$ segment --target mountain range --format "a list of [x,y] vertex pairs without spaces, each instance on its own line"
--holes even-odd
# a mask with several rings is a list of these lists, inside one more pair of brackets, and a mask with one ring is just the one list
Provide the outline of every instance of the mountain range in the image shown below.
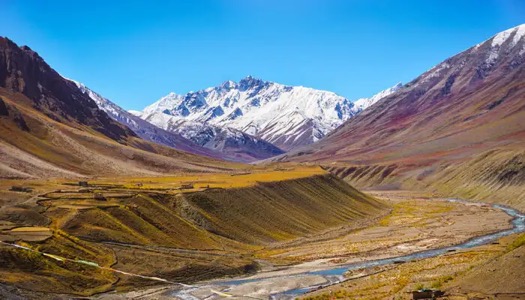
[[[283,153],[283,151],[268,143],[238,131],[228,130],[223,130],[219,128],[207,126],[199,131],[197,129],[191,130],[189,122],[184,127],[168,122],[164,124],[153,124],[125,110],[114,103],[98,94],[81,83],[73,81],[83,93],[90,97],[97,104],[100,109],[108,114],[111,118],[133,130],[139,137],[152,142],[195,154],[218,158],[232,161],[247,162],[268,158]],[[173,130],[175,125],[178,130]]]
[[[19,47],[5,37],[2,41],[3,55],[2,86],[6,92],[20,92],[28,98],[27,104],[38,112],[29,114],[27,118],[42,114],[54,121],[66,124],[76,129],[94,131],[125,145],[138,138],[185,152],[213,158],[242,162],[251,162],[276,156],[295,146],[309,144],[321,138],[330,131],[380,98],[375,96],[358,107],[348,100],[333,93],[301,87],[286,86],[248,77],[237,83],[229,81],[220,86],[181,96],[172,93],[149,106],[142,112],[129,112],[79,82],[65,78],[49,67],[39,55],[28,47]],[[6,165],[2,168],[12,177],[19,172],[15,169],[24,164],[10,154],[15,150],[10,148],[4,154]],[[6,94],[2,101],[3,114],[13,114],[16,105],[9,103],[13,95]],[[18,111],[15,122],[24,129],[26,119]],[[387,94],[397,90],[397,86],[381,94]],[[20,144],[10,141],[6,147]],[[18,175],[28,176],[27,169]],[[44,162],[38,161],[39,166],[43,168]],[[272,113],[276,108],[279,113]]]
[[[360,99],[354,102],[330,92],[298,86],[288,86],[248,76],[238,82],[228,81],[218,86],[182,95],[171,93],[141,111],[127,111],[80,83],[64,78],[50,67],[38,54],[27,47],[20,47],[4,37],[1,41],[0,75],[2,126],[2,171],[9,176],[32,176],[24,161],[36,166],[38,174],[57,167],[66,173],[85,174],[89,170],[103,170],[115,163],[105,164],[109,153],[100,153],[101,148],[91,149],[98,143],[71,143],[80,139],[102,139],[117,148],[134,149],[147,156],[160,155],[162,161],[182,155],[195,155],[195,163],[206,157],[251,163],[259,160],[315,162],[328,166],[358,185],[388,184],[393,177],[409,180],[415,176],[420,179],[452,174],[450,166],[472,163],[472,158],[487,151],[508,151],[509,160],[522,158],[515,152],[523,147],[523,70],[525,25],[507,30],[444,61],[407,84],[398,84],[370,98]],[[157,172],[164,163],[147,164],[148,172]],[[104,158],[99,162],[88,163],[94,156]],[[73,144],[67,151],[60,143]],[[367,166],[366,173],[359,166]],[[11,138],[16,131],[17,139]]]
[[[199,144],[208,143],[213,137],[203,137],[208,133],[213,134],[218,131],[238,135],[242,133],[272,144],[285,151],[316,142],[350,118],[356,115],[382,98],[398,90],[403,85],[399,84],[368,99],[360,99],[356,105],[348,99],[331,92],[298,86],[289,86],[262,80],[249,76],[237,82],[227,81],[218,86],[182,95],[171,93],[157,101],[140,112],[132,112],[147,121],[169,131],[179,133]],[[270,153],[275,155],[277,150]]]
[[[219,86],[181,96],[171,93],[148,107],[142,112],[125,110],[79,82],[72,80],[82,92],[92,99],[102,111],[106,112],[112,119],[130,128],[140,137],[146,140],[196,154],[240,162],[252,162],[265,159],[282,154],[291,147],[310,144],[328,133],[347,119],[356,115],[382,98],[400,89],[402,85],[398,84],[369,98],[362,98],[354,103],[333,93],[309,88],[288,86],[265,81],[249,76],[237,83],[229,81]],[[224,111],[228,109],[239,116],[219,120]],[[258,134],[257,128],[264,128],[267,134]],[[263,105],[253,103],[261,103],[260,99],[266,99]],[[280,109],[273,114],[276,105]],[[242,126],[238,124],[252,124],[247,126]],[[242,111],[249,111],[246,116]],[[272,141],[281,146],[277,147]]]
[[[79,82],[62,77],[34,51],[0,36],[0,237],[0,296],[16,299],[69,299],[73,297],[127,298],[118,292],[130,290],[129,296],[142,298],[175,297],[174,291],[185,297],[238,297],[227,287],[210,290],[209,279],[224,277],[233,286],[239,282],[234,276],[253,274],[261,269],[276,285],[240,279],[246,286],[240,288],[258,297],[267,292],[279,298],[280,285],[288,291],[304,291],[310,284],[322,284],[321,292],[332,275],[319,278],[319,267],[346,273],[373,285],[363,287],[375,297],[392,298],[388,286],[377,287],[376,278],[395,279],[401,298],[422,286],[440,287],[451,297],[485,297],[478,290],[494,296],[519,297],[525,290],[521,277],[525,240],[520,223],[525,202],[525,24],[504,31],[436,65],[407,84],[398,84],[372,97],[352,101],[331,92],[298,86],[288,86],[251,77],[183,95],[171,93],[139,112],[125,110]],[[348,271],[348,264],[372,256],[389,265]],[[323,295],[349,297],[343,289],[360,284],[342,282]],[[440,200],[451,197],[484,201],[472,203]],[[368,195],[347,184],[376,191]],[[449,288],[464,279],[460,289]],[[490,207],[489,202],[507,205]],[[440,255],[429,258],[421,253]],[[150,289],[160,282],[159,290]]]
[[248,76],[237,83],[228,81],[217,87],[208,88],[201,91],[189,93],[183,96],[171,93],[141,111],[127,111],[79,82],[71,80],[105,112],[114,120],[130,128],[140,137],[146,140],[196,154],[240,162],[251,162],[262,160],[282,154],[295,147],[310,144],[321,138],[352,116],[356,115],[386,96],[400,89],[402,85],[398,84],[371,97],[359,99],[354,103],[331,92],[302,87],[287,86],[258,79]]

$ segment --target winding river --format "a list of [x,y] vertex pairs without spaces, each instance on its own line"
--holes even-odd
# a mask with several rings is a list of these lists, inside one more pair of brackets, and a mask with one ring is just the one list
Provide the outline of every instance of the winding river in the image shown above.
[[[502,237],[517,233],[525,232],[525,215],[514,209],[502,205],[494,204],[493,207],[502,211],[513,217],[512,224],[512,228],[494,233],[473,238],[462,243],[452,246],[422,251],[400,256],[360,262],[351,263],[321,270],[311,271],[307,271],[290,275],[278,275],[270,277],[252,278],[218,281],[211,282],[196,286],[187,287],[182,290],[174,291],[171,295],[183,299],[210,299],[236,296],[234,297],[258,299],[293,299],[298,296],[322,286],[338,283],[344,280],[344,274],[348,271],[387,265],[395,263],[428,258],[439,256],[451,251],[470,248],[491,243]],[[275,283],[280,278],[287,279],[296,278],[297,282],[301,282],[301,288],[296,288],[297,284],[289,289],[285,288],[278,292],[271,294],[266,298],[260,297],[244,296],[228,293],[233,287],[250,284],[264,287],[267,281],[269,286],[271,281]],[[462,203],[474,203],[456,199],[448,199],[448,201]],[[208,295],[202,293],[203,297],[199,297],[199,290],[204,291],[208,291]],[[306,280],[309,278],[323,278],[323,283],[318,280]],[[209,294],[210,290],[212,293],[211,297]]]

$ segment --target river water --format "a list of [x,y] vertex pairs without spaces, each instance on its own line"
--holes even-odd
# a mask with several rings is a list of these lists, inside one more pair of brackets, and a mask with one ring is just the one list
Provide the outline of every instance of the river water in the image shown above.
[[[233,287],[251,284],[251,285],[258,284],[264,286],[264,282],[270,280],[274,282],[280,278],[296,278],[299,283],[302,279],[323,277],[325,282],[308,285],[308,283],[301,284],[301,288],[292,287],[269,295],[267,298],[258,297],[239,296],[232,294],[240,298],[271,299],[292,299],[305,293],[323,286],[340,282],[344,280],[344,274],[348,271],[387,265],[395,263],[428,258],[439,256],[451,251],[470,248],[491,243],[502,237],[517,233],[525,232],[525,215],[514,209],[505,206],[494,204],[493,207],[501,210],[513,217],[512,224],[512,228],[494,233],[473,238],[462,243],[452,246],[422,251],[400,256],[382,259],[351,263],[321,270],[311,271],[287,275],[259,278],[252,278],[218,281],[188,288],[174,292],[172,295],[182,299],[190,299],[192,300],[205,298],[208,299],[223,298],[219,294],[203,297],[194,296],[200,294],[195,292],[199,290],[216,291],[222,291],[227,294]],[[447,199],[451,202],[466,203],[474,203],[456,199]]]

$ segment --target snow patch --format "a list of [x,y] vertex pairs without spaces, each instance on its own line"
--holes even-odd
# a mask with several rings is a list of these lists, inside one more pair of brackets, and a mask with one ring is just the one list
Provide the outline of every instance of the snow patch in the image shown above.
[[518,26],[512,41],[512,44],[510,45],[515,46],[525,35],[525,24],[523,25]]
[[435,66],[425,73],[427,75],[422,75],[424,76],[421,82],[422,83],[428,82],[431,79],[440,76],[442,71],[451,67],[449,63],[444,62]]
[[[510,46],[512,47],[516,45],[525,35],[525,24],[524,24],[506,30],[499,33],[492,37],[491,47],[493,48],[495,47],[499,47],[505,43],[511,36],[513,37],[511,43],[510,41]],[[483,44],[488,41],[486,41],[484,42],[477,45],[478,46]]]
[[491,46],[494,47],[501,46],[504,42],[508,40],[508,39],[511,35],[516,29],[517,28],[512,28],[501,32],[497,34],[493,37]]
[[485,63],[490,65],[491,64],[495,62],[499,56],[498,50],[500,49],[493,48],[489,53],[485,61]]
[[525,35],[525,24],[524,24],[501,32],[495,35],[492,39],[491,46],[489,52],[485,61],[486,64],[493,64],[498,58],[502,49],[501,46],[508,41],[512,35],[512,40],[507,44],[511,47],[516,46],[519,42]]
[[128,114],[129,113],[135,116],[140,117],[142,115],[142,111],[132,110],[128,110]]
[[402,88],[403,87],[402,83],[399,83],[394,86],[388,89],[384,90],[369,98],[362,98],[355,101],[354,104],[358,109],[363,110],[364,110],[371,106],[380,100],[396,92]]

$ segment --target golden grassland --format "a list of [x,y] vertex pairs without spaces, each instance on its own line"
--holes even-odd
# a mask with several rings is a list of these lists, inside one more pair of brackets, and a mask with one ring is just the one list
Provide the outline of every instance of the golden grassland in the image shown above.
[[[177,173],[172,175],[162,176],[139,177],[133,176],[97,177],[82,179],[78,179],[88,181],[92,186],[102,187],[106,186],[116,188],[143,190],[168,190],[177,193],[182,184],[193,183],[195,188],[187,190],[185,192],[207,188],[236,188],[252,186],[259,182],[267,182],[280,181],[303,178],[318,175],[326,174],[326,172],[317,166],[300,166],[284,168],[274,167],[273,168],[253,166],[233,172],[221,173],[211,173],[213,172],[199,173],[194,172],[188,173]],[[33,188],[37,193],[41,193],[58,190],[65,191],[70,190],[75,193],[79,187],[74,187],[78,182],[70,179],[50,178],[49,180],[35,179],[20,180],[18,179],[6,179],[0,181],[0,192],[5,193],[11,186],[18,185],[22,185]],[[10,196],[18,196],[19,199],[29,195],[15,193],[11,193]],[[68,182],[70,185],[63,185]]]
[[[399,245],[410,244],[425,250],[431,240],[434,246],[450,242],[448,237],[440,240],[440,234],[455,234],[446,227],[461,222],[450,220],[451,216],[461,217],[466,211],[459,211],[457,205],[443,201],[433,201],[431,206],[426,204],[435,194],[431,192],[420,193],[415,197],[413,192],[375,192],[373,197],[364,194],[317,167],[299,166],[285,168],[275,167],[249,167],[232,174],[214,173],[186,173],[163,177],[101,177],[88,180],[89,187],[82,187],[70,180],[24,180],[0,182],[0,196],[3,205],[0,209],[0,239],[17,243],[35,250],[70,259],[91,261],[102,267],[110,267],[127,272],[189,283],[224,276],[237,276],[253,272],[260,268],[259,261],[271,262],[276,267],[325,258],[341,263],[366,255],[383,255],[392,249],[394,256]],[[404,300],[407,291],[422,285],[426,287],[444,287],[469,270],[502,253],[523,244],[522,237],[512,242],[449,254],[442,257],[375,270],[372,275],[348,281],[339,286],[331,287],[332,293],[322,290],[307,296],[328,299],[334,295],[342,299],[364,298],[377,299],[393,295]],[[158,284],[154,281],[114,273],[108,270],[61,261],[33,253],[0,245],[1,282],[36,291],[76,294],[86,296],[114,289],[121,291]],[[33,188],[33,193],[15,193],[8,190],[11,185],[21,185]],[[22,235],[46,232],[51,232],[51,236],[37,240]],[[389,198],[390,208],[377,198]],[[192,188],[180,189],[190,183]],[[21,235],[13,239],[13,232]]]
[[[73,260],[91,261],[102,267],[111,267],[128,272],[180,281],[190,282],[224,276],[242,275],[259,269],[253,252],[269,244],[283,242],[309,235],[315,235],[334,227],[372,217],[387,209],[385,204],[361,193],[319,168],[299,166],[287,169],[254,167],[231,174],[212,173],[175,175],[166,177],[139,177],[97,178],[89,180],[89,187],[83,187],[69,180],[12,180],[0,182],[0,196],[4,204],[0,209],[0,218],[3,228],[0,239],[24,245],[32,249]],[[32,252],[0,245],[1,282],[13,284],[26,289],[83,295],[89,295],[113,288],[124,289],[158,283],[145,279],[116,274],[104,269],[61,261]],[[22,185],[33,189],[33,193],[17,193],[8,190],[11,185]],[[52,233],[38,241],[22,235],[45,232]],[[183,184],[192,184],[192,188],[180,189]]]
[[[260,274],[246,278],[261,279],[237,285],[222,286],[217,290],[226,291],[232,295],[243,295],[264,298],[271,293],[275,293],[286,288],[299,288],[305,285],[326,283],[326,278],[314,275],[314,271],[335,268],[350,263],[405,255],[411,253],[458,244],[476,236],[509,228],[509,217],[503,212],[485,205],[456,203],[430,197],[423,194],[411,197],[411,192],[375,192],[371,194],[393,205],[392,214],[377,222],[356,228],[334,227],[320,236],[308,237],[277,243],[268,244],[253,252],[264,271]],[[447,252],[441,261],[412,261],[403,263],[402,259],[388,266],[354,271],[348,274],[349,282],[359,282],[360,287],[366,287],[370,290],[349,291],[341,288],[336,292],[339,299],[390,299],[394,296],[409,296],[404,289],[411,290],[414,286],[437,287],[448,285],[455,278],[456,274],[446,273],[452,270],[461,278],[463,271],[477,261],[481,266],[498,249],[506,248],[506,245],[489,245],[484,247],[499,246],[499,248],[477,249],[477,255],[460,251]],[[210,282],[198,286],[191,293],[199,298],[209,296]],[[407,266],[414,263],[413,268],[400,272],[395,269]],[[358,281],[364,278],[374,278],[374,282]],[[169,290],[156,295],[171,295]],[[334,295],[327,294],[320,297],[329,298]]]
[[[252,186],[259,182],[267,182],[282,181],[303,178],[317,175],[326,174],[321,168],[301,166],[286,168],[272,168],[254,166],[234,173],[206,173],[196,174],[194,173],[180,174],[174,176],[152,177],[135,177],[131,178],[127,177],[98,178],[91,181],[94,184],[110,184],[121,185],[125,188],[154,189],[174,189],[178,188],[183,184],[193,183],[196,190],[207,188],[238,188]],[[137,184],[143,185],[137,188]]]

